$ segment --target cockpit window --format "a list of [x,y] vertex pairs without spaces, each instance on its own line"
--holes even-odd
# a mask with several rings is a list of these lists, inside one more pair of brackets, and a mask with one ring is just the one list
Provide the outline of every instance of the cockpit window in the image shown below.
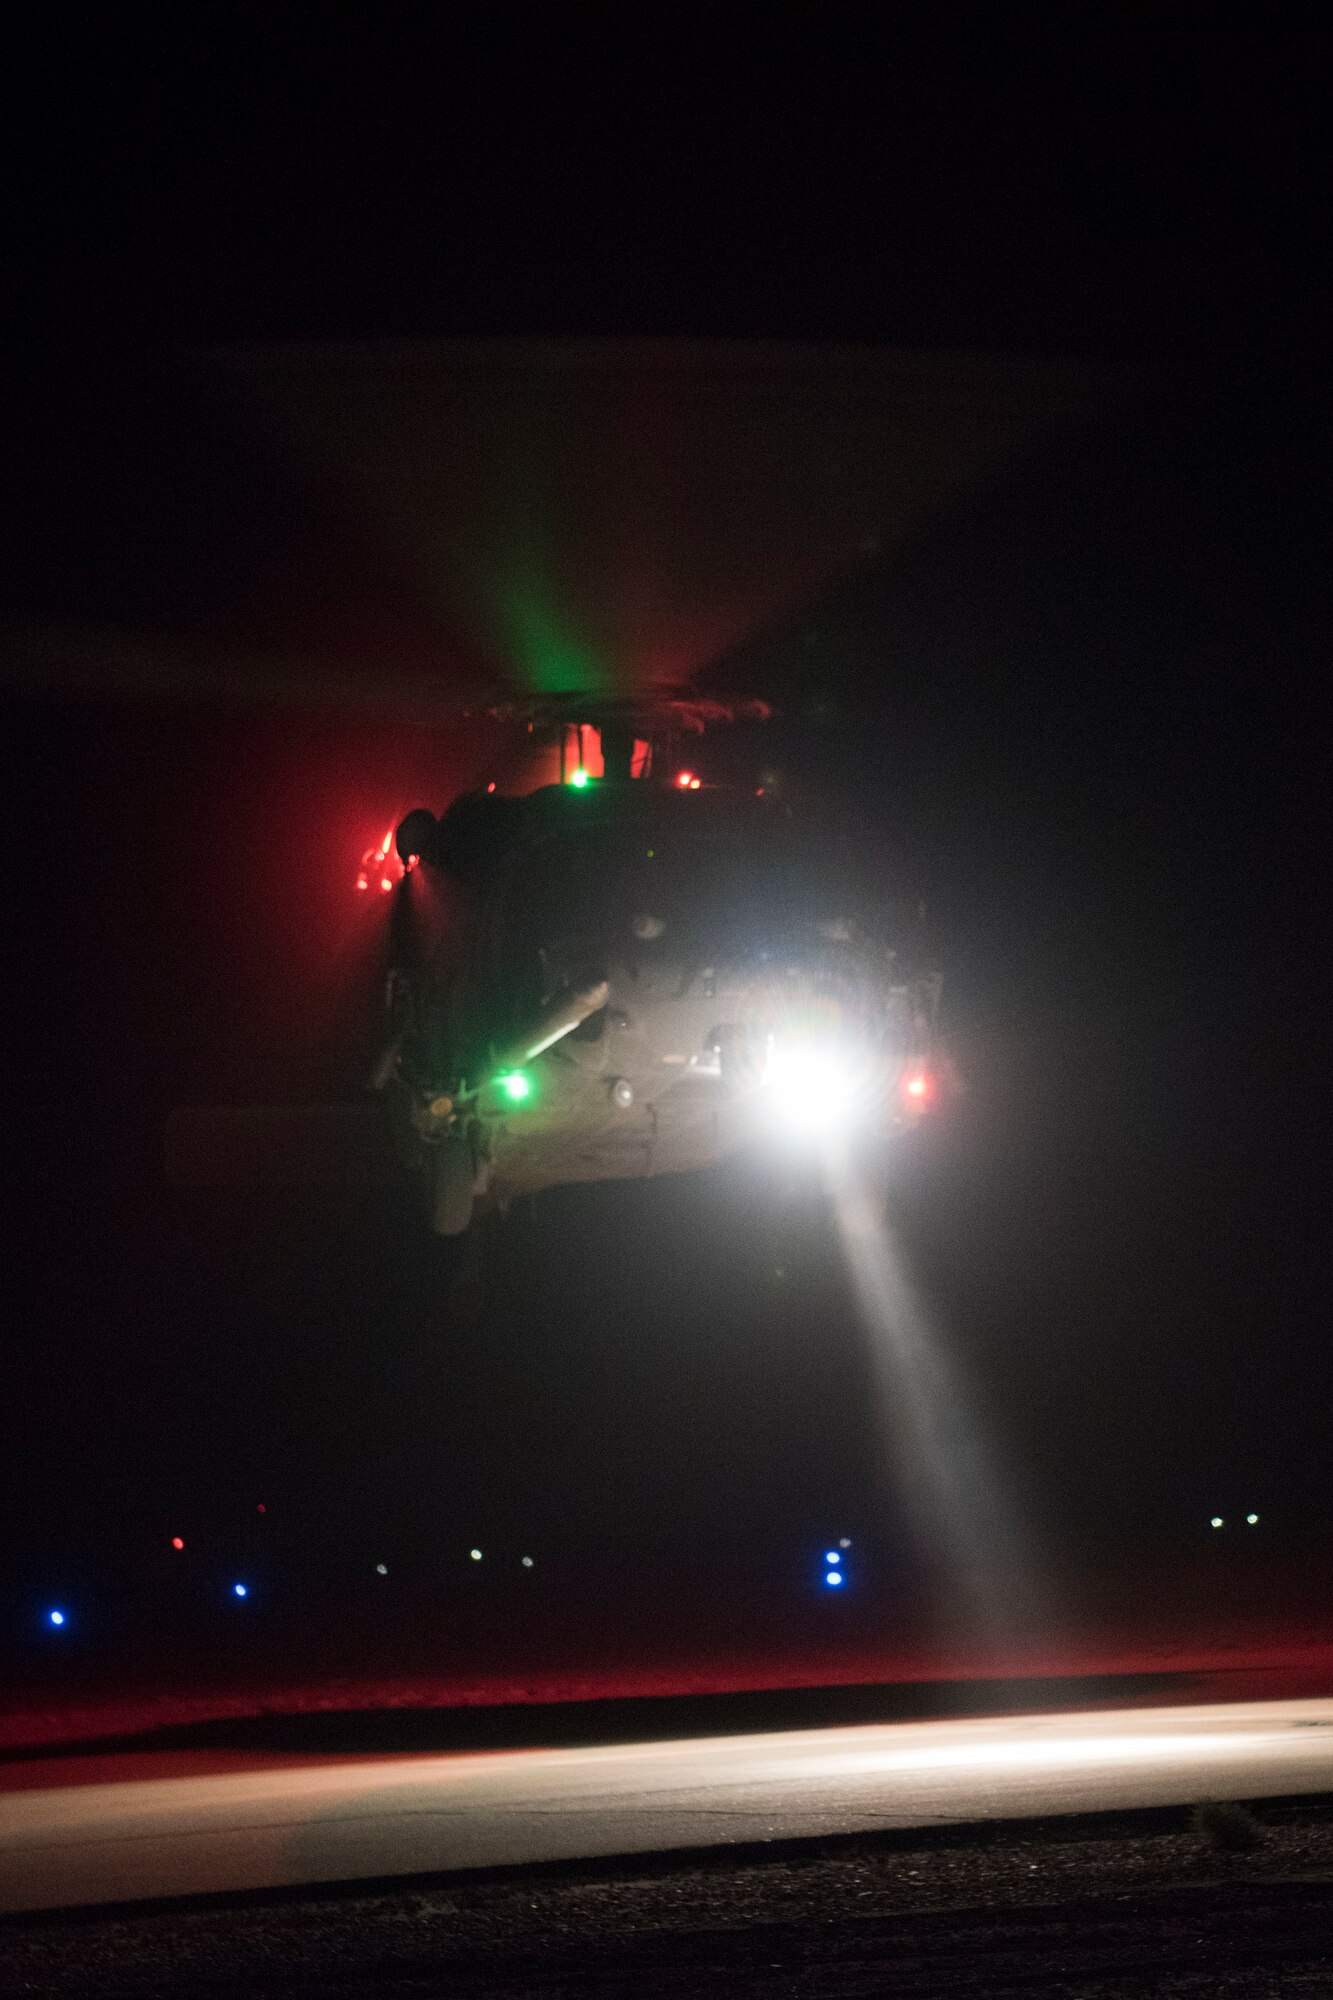
[[886,934],[890,921],[887,880],[865,864],[834,853],[830,845],[777,830],[650,834],[594,829],[584,836],[554,840],[532,849],[515,871],[507,901],[509,928],[526,947],[545,951],[578,937],[593,955],[613,954],[618,941],[632,939],[644,944],[672,937],[696,953],[720,957],[813,930],[833,945]]

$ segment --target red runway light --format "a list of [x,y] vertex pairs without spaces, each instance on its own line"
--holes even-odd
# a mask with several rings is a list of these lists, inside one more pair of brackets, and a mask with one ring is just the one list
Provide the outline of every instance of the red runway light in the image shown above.
[[178,1536],[172,1538],[171,1545],[174,1550],[181,1551],[185,1546],[182,1538]]
[[690,788],[692,784],[697,782],[693,777],[692,773],[688,771],[683,771],[678,774],[676,781],[679,788]]
[[487,785],[486,789],[488,794],[493,794],[496,790],[496,785],[495,781],[491,781]]
[[259,1503],[257,1507],[257,1511],[262,1514],[265,1514],[267,1510],[264,1503]]

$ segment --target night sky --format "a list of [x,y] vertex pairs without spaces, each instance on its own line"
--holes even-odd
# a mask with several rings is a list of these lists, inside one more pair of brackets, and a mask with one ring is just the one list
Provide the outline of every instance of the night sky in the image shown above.
[[[359,853],[400,806],[444,803],[499,754],[492,734],[417,699],[526,671],[535,615],[484,618],[420,536],[464,547],[485,430],[431,483],[335,481],[329,456],[366,465],[364,408],[324,391],[316,454],[247,431],[207,357],[244,343],[337,341],[684,337],[828,343],[810,394],[777,396],[763,440],[784,498],[757,530],[764,452],[728,462],[702,361],[681,408],[621,386],[652,496],[614,549],[578,531],[597,506],[535,479],[518,542],[545,591],[537,622],[569,670],[626,678],[669,669],[782,705],[771,737],[716,752],[781,763],[891,841],[937,927],[961,1098],[903,1159],[894,1201],[903,1254],[1021,1508],[1049,1533],[1188,1541],[1213,1509],[1258,1504],[1282,1533],[1333,1522],[1325,1472],[1328,1363],[1325,754],[1316,726],[1328,631],[1326,390],[1315,360],[1324,223],[1315,216],[1312,50],[1276,29],[1227,41],[1197,21],[883,29],[811,16],[802,46],[739,14],[701,40],[675,24],[584,8],[500,45],[489,9],[437,44],[336,29],[314,50],[270,24],[247,43],[189,22],[153,35],[83,15],[28,54],[10,140],[3,617],[142,634],[184,661],[217,645],[314,675],[303,701],[192,699],[189,672],[151,701],[58,694],[29,664],[5,669],[3,727],[11,809],[7,1195],[14,1230],[4,1398],[16,1604],[49,1572],[108,1571],[177,1516],[219,1521],[272,1493],[312,1561],[477,1537],[761,1558],[843,1521],[890,1534],[882,1423],[846,1272],[828,1216],[742,1174],[549,1194],[514,1216],[505,1249],[435,1245],[379,1198],[339,1210],[231,1195],[214,1204],[164,1185],[160,1134],[172,1104],[349,1096],[365,1056],[379,939],[347,892]],[[1054,421],[1020,425],[955,479],[921,478],[907,507],[892,452],[856,448],[835,535],[803,477],[848,377],[847,343],[915,354],[922,465],[958,464],[948,355],[1021,370]],[[586,382],[548,441],[615,512],[629,487],[608,413]],[[894,532],[853,547],[862,513]]]

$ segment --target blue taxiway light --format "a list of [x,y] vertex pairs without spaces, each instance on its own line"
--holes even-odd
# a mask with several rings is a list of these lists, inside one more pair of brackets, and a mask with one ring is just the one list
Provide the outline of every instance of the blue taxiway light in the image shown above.
[[831,1569],[827,1572],[825,1580],[827,1586],[838,1587],[844,1583],[844,1577],[841,1571]]
[[233,1585],[233,1592],[238,1597],[244,1597],[248,1594],[248,1590],[245,1584],[238,1582]]
[[54,1627],[59,1627],[65,1624],[65,1615],[60,1609],[52,1609],[48,1615],[49,1621]]

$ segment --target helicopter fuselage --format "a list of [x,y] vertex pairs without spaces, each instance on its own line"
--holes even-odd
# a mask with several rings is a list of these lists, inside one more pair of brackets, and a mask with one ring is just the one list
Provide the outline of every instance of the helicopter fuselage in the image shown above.
[[823,829],[794,825],[783,806],[713,788],[681,795],[666,787],[611,783],[575,789],[555,785],[518,799],[470,795],[430,830],[421,814],[411,816],[420,865],[401,885],[409,901],[389,986],[390,1030],[380,1076],[395,1108],[402,1154],[434,1184],[436,1228],[456,1234],[479,1197],[498,1200],[557,1184],[644,1176],[703,1167],[780,1133],[799,1142],[851,1131],[885,1140],[912,1127],[934,1099],[933,1052],[939,984],[887,882]]

